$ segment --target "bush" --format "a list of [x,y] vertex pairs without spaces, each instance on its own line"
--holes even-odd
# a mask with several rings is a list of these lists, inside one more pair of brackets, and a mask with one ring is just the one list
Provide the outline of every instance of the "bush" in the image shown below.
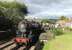
[[72,28],[68,27],[64,28],[71,31],[72,31]]
[[52,32],[56,35],[60,35],[64,34],[63,30],[60,28],[56,28],[58,29],[53,29]]

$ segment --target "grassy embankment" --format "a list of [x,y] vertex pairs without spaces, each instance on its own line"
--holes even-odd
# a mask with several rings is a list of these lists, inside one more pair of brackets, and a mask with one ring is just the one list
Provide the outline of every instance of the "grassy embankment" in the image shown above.
[[[54,40],[53,38],[50,42],[49,40],[47,44],[46,42],[45,45],[43,49],[44,50],[72,50],[72,31],[68,31],[67,30],[63,31],[64,34],[54,37],[56,38]],[[61,33],[61,30],[58,32]],[[55,33],[55,31],[54,29],[55,34],[57,31]]]

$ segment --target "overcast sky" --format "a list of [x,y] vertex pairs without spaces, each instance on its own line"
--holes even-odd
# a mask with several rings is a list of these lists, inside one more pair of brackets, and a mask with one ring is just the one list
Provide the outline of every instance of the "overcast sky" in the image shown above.
[[22,2],[25,2],[27,4],[29,12],[30,12],[29,15],[38,16],[49,16],[47,15],[54,16],[52,15],[56,16],[60,16],[62,15],[71,16],[72,14],[72,0],[22,0]]
[[72,15],[72,0],[16,0],[24,3],[28,6],[29,15],[34,16],[59,16],[63,15],[70,16]]

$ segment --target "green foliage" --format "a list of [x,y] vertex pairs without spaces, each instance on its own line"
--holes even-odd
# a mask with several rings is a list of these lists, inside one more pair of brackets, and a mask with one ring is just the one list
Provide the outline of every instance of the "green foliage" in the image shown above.
[[65,27],[66,30],[72,31],[72,28],[68,27]]
[[42,22],[46,23],[50,23],[53,24],[58,20],[56,19],[43,19]]
[[0,14],[1,12],[0,16],[3,16],[8,18],[14,22],[16,24],[21,20],[23,20],[25,15],[27,14],[27,7],[23,4],[16,2],[9,2],[11,3],[7,2],[0,2]]
[[16,2],[0,2],[0,7],[9,8],[25,8],[27,7],[23,4]]
[[61,16],[60,19],[61,20],[69,21],[68,20],[70,19],[65,16]]
[[42,22],[47,23],[48,21],[48,19],[43,19]]
[[63,30],[59,28],[55,28],[57,29],[53,29],[52,32],[56,35],[60,35],[64,34]]

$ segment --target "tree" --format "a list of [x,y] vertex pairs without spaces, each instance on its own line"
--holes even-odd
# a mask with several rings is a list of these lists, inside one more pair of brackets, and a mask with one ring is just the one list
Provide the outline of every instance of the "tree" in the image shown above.
[[49,22],[48,19],[43,19],[42,22],[44,23],[48,23]]
[[[17,24],[20,20],[23,20],[25,15],[29,12],[27,11],[27,7],[23,4],[17,2],[11,2],[9,3],[9,2],[0,2],[0,12],[2,12],[2,14],[0,14],[0,16],[7,17],[9,20],[12,20],[14,22],[14,24]],[[2,15],[3,14],[3,15]]]
[[65,16],[61,16],[60,19],[61,20],[69,21],[68,20],[70,19]]
[[47,23],[53,24],[58,20],[54,19],[43,19],[42,22]]

